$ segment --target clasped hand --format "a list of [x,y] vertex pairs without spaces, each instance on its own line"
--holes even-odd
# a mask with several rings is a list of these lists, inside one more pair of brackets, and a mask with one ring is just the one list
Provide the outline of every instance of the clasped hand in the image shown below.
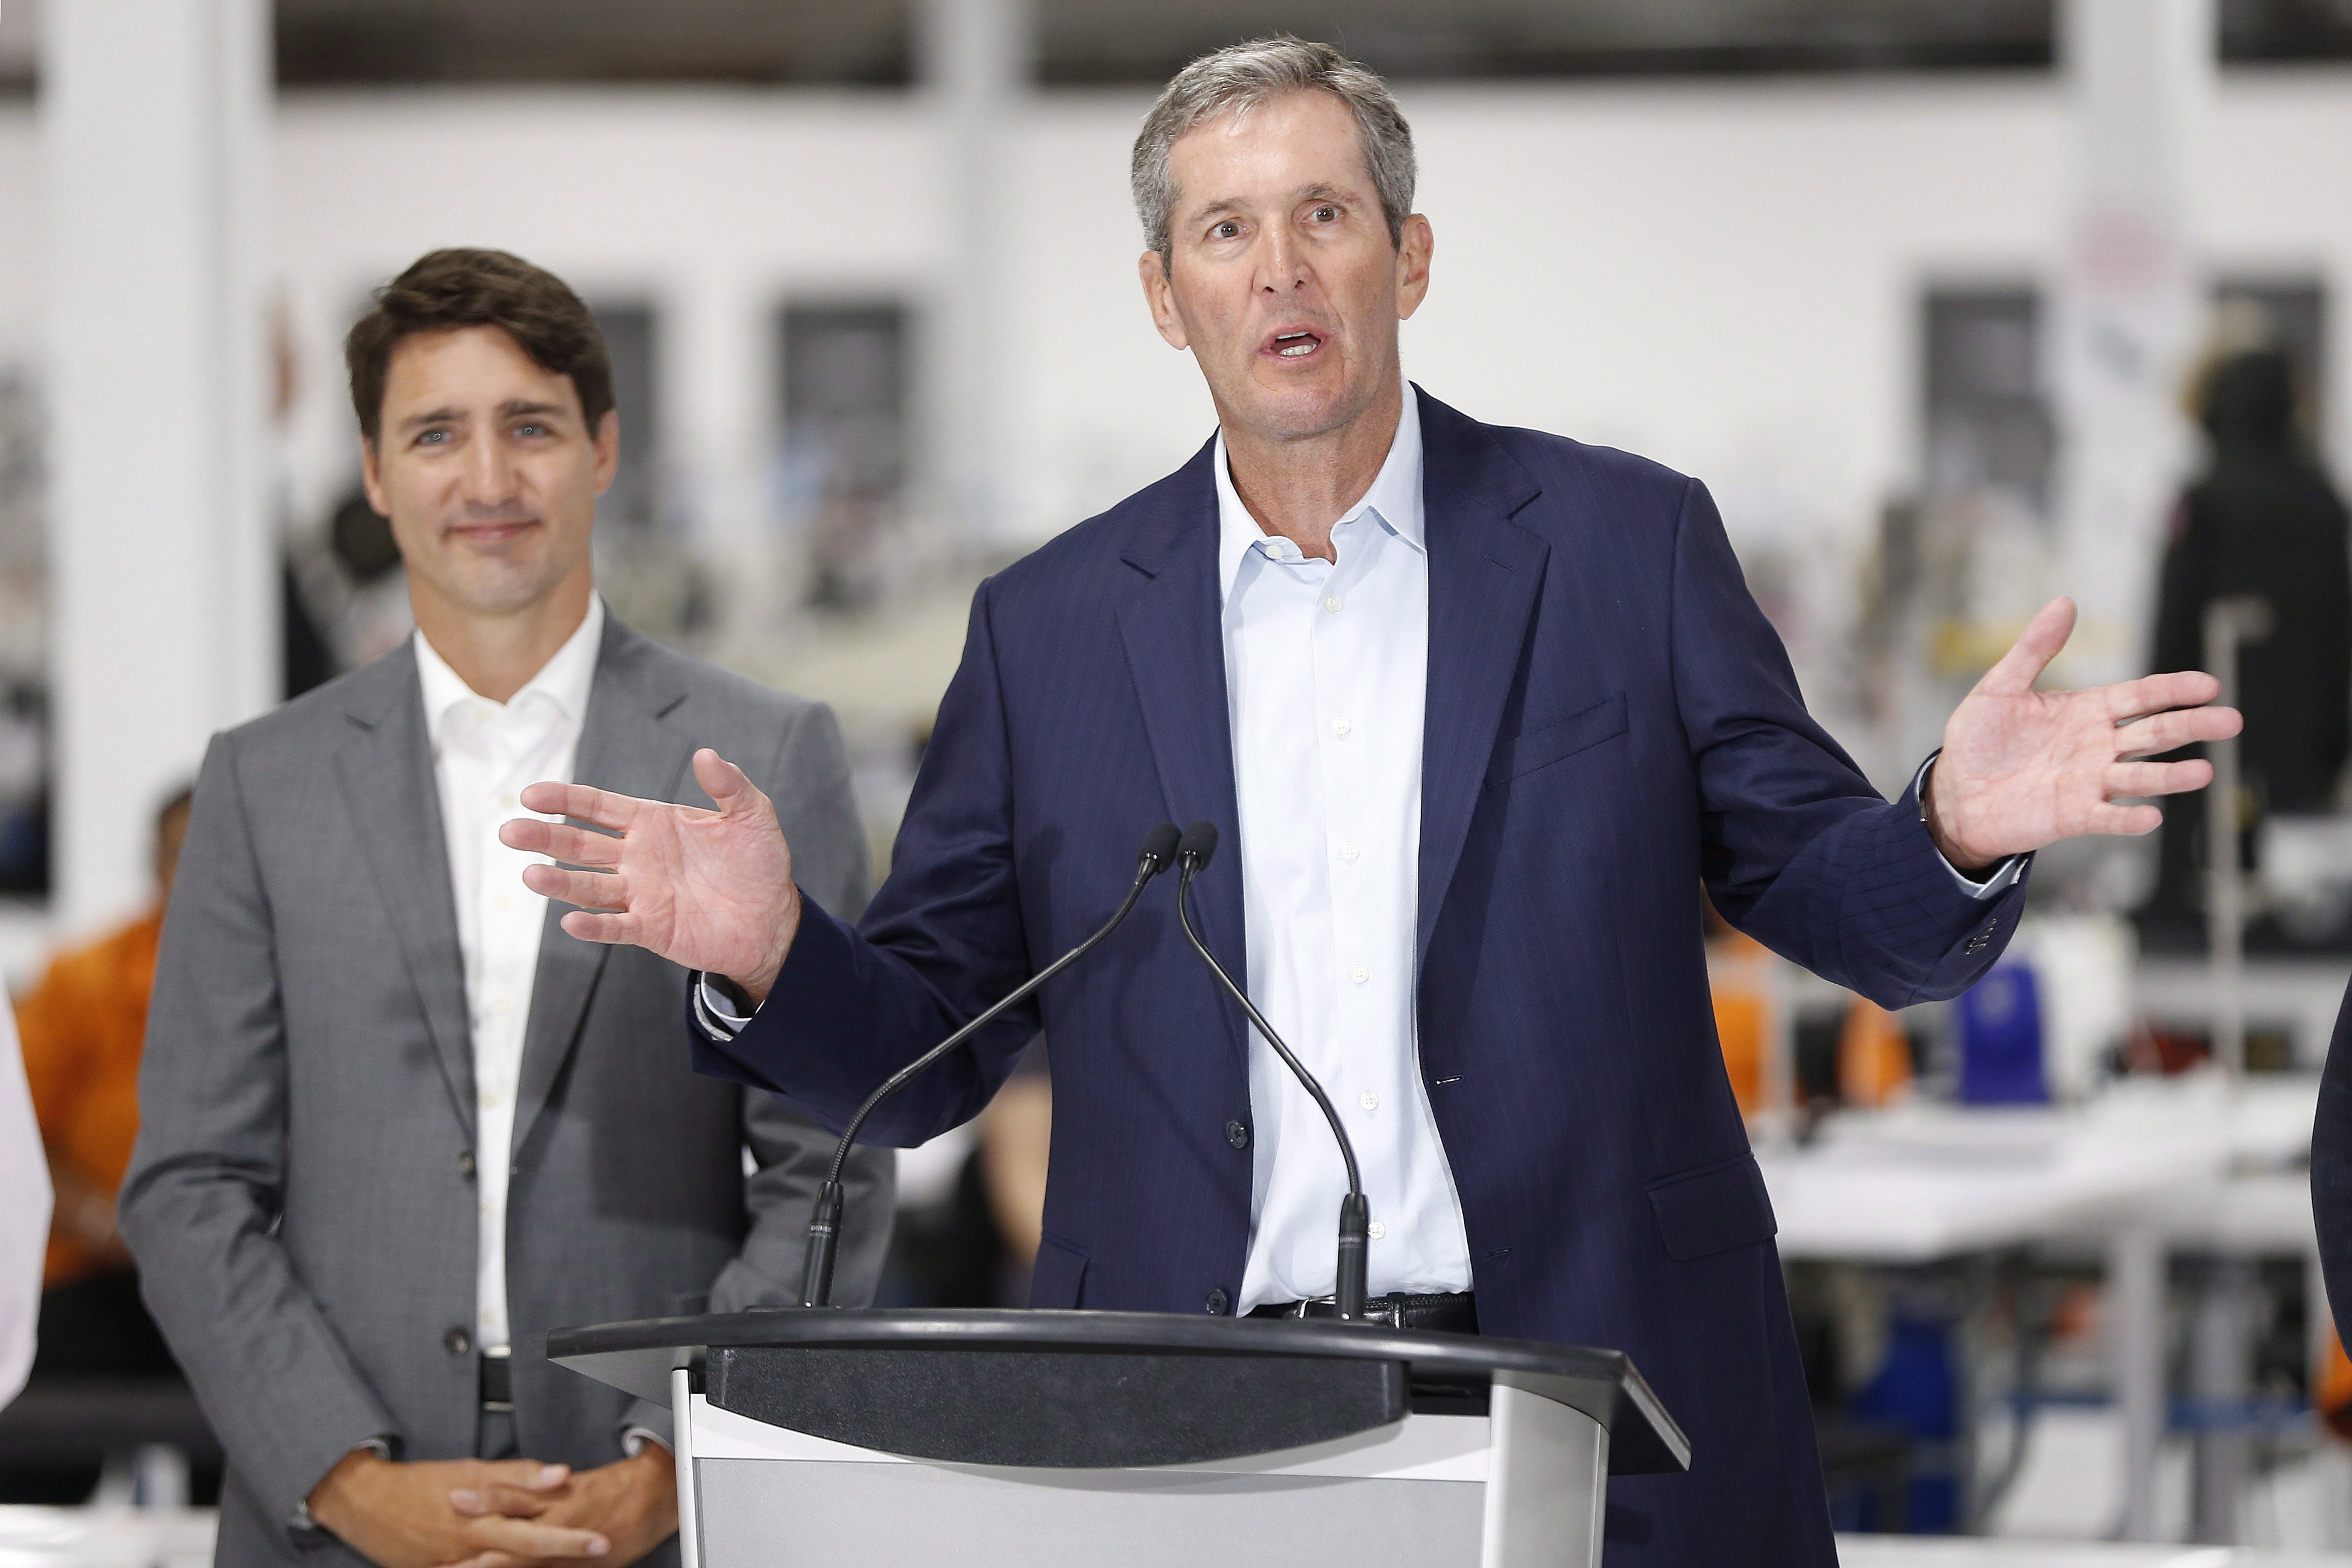
[[394,1462],[364,1450],[347,1457],[313,1491],[310,1500],[313,1517],[338,1539],[383,1568],[527,1568],[539,1564],[589,1561],[617,1565],[636,1562],[677,1530],[674,1464],[667,1450],[650,1444],[636,1457],[582,1472],[533,1460]]

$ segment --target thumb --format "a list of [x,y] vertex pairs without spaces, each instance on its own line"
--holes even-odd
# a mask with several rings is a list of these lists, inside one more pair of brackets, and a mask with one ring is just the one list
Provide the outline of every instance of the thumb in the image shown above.
[[488,1467],[497,1480],[532,1490],[548,1490],[560,1487],[569,1479],[571,1472],[569,1466],[527,1459],[492,1462]]
[[722,758],[714,749],[705,748],[695,752],[692,763],[696,779],[723,816],[738,816],[751,814],[765,804],[765,798],[740,768]]
[[2077,607],[2070,598],[2063,596],[2045,605],[2030,620],[2008,652],[1978,683],[1977,690],[2003,695],[2021,695],[2030,691],[2053,658],[2065,645],[2074,626]]

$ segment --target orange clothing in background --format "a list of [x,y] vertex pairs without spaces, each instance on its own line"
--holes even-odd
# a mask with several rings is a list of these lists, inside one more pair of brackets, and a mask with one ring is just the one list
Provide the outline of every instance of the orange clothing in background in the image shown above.
[[[120,1192],[139,1124],[137,1081],[163,917],[160,909],[89,947],[59,956],[16,1008],[27,1079],[44,1144],[52,1161],[68,1167],[110,1194]],[[87,1247],[53,1233],[46,1258],[45,1285],[57,1285],[94,1272],[102,1261]]]

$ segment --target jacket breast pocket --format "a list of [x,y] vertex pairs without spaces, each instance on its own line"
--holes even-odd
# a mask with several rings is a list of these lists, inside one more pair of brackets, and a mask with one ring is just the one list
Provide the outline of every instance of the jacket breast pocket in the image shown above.
[[1668,1178],[1649,1186],[1647,1194],[1663,1245],[1670,1258],[1689,1260],[1770,1239],[1778,1231],[1763,1177],[1751,1153],[1735,1159]]
[[1627,732],[1629,724],[1625,695],[1622,690],[1560,721],[1521,732],[1498,745],[1485,783],[1489,787],[1518,778]]
[[1087,1254],[1048,1234],[1042,1237],[1033,1271],[1031,1303],[1032,1309],[1077,1309],[1082,1303],[1084,1277],[1088,1264]]

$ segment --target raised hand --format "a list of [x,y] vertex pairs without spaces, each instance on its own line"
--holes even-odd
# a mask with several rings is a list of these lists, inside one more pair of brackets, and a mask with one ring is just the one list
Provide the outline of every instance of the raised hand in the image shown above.
[[533,818],[510,819],[499,828],[500,841],[516,849],[547,855],[562,864],[526,867],[523,881],[535,892],[582,907],[562,918],[562,930],[585,941],[637,945],[687,967],[727,976],[758,1002],[764,1000],[796,932],[801,910],[790,855],[771,801],[736,767],[706,747],[692,758],[696,778],[718,806],[716,811],[638,799],[580,785],[535,783],[521,794],[525,807],[593,825],[604,832]]
[[1937,847],[1955,867],[1971,871],[2077,835],[2145,835],[2160,824],[2162,813],[2151,804],[2120,805],[2125,798],[2158,796],[2203,788],[2212,778],[2211,763],[2200,759],[2167,763],[2135,761],[2192,742],[2234,736],[2242,725],[2236,710],[2213,706],[2220,684],[2210,673],[2177,672],[2072,692],[2039,692],[2032,686],[2074,630],[2075,605],[2063,597],[2042,608],[2001,660],[1981,679],[1951,716],[1929,781],[1928,824]]

